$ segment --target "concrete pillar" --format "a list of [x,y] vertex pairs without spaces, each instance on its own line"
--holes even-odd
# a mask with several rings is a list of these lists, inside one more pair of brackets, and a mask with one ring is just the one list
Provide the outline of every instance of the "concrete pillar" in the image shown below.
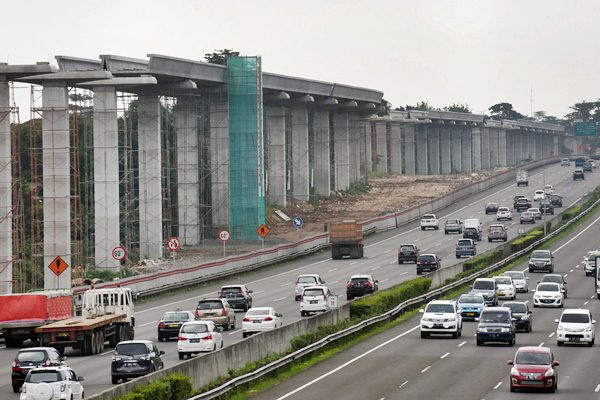
[[13,208],[12,201],[11,137],[10,120],[10,97],[8,81],[2,76],[0,76],[0,294],[11,294],[13,290],[12,280],[13,282],[13,268],[12,217],[12,212]]
[[359,117],[357,114],[349,114],[349,138],[350,136],[349,144],[350,158],[349,156],[350,164],[350,183],[360,182],[361,178],[361,171],[360,167],[361,153],[360,149],[361,137],[361,133]]
[[462,136],[462,149],[461,147],[462,155],[462,172],[469,173],[473,171],[472,162],[472,136],[471,129],[467,127],[461,128]]
[[360,148],[361,172],[361,176],[367,177],[372,170],[372,125],[370,121],[360,121],[360,133],[361,131]]
[[513,135],[511,131],[505,131],[506,143],[506,162],[507,166],[511,166],[514,165],[515,156],[514,151],[514,140]]
[[333,116],[334,153],[335,157],[335,190],[347,190],[350,185],[350,135],[349,118],[348,113],[335,113]]
[[316,110],[313,115],[314,147],[314,160],[313,171],[315,194],[327,197],[331,194],[330,175],[330,143],[329,120],[329,115],[328,111]]
[[[65,82],[53,82],[43,84],[42,95],[43,118],[42,127],[43,180],[44,248],[44,289],[71,288],[71,245],[70,164],[70,141],[67,86]],[[61,257],[62,262],[66,263],[69,267],[57,277],[48,267],[57,257]]]
[[486,127],[482,127],[480,133],[481,131],[481,170],[485,170],[490,168],[490,128]]
[[553,155],[559,155],[560,153],[559,142],[559,138],[557,135],[553,135],[552,138],[552,149]]
[[97,268],[118,268],[120,263],[112,257],[112,250],[120,244],[119,184],[119,158],[117,118],[117,100],[115,87],[105,86],[94,87],[93,96],[93,123],[94,187],[94,222],[95,264]]
[[452,161],[452,173],[460,173],[462,170],[462,136],[460,128],[453,126],[451,129],[451,141],[452,155],[451,153]]
[[498,150],[499,158],[498,162],[499,166],[503,166],[501,167],[507,166],[507,139],[506,130],[504,129],[499,129],[498,132]]
[[375,134],[376,138],[375,142],[376,144],[375,155],[376,171],[382,173],[388,173],[388,160],[387,137],[387,129],[385,121],[376,121],[375,124]]
[[199,176],[198,117],[195,104],[191,98],[179,97],[174,111],[174,115],[177,138],[177,187],[179,237],[183,245],[193,246],[200,243],[199,218],[199,191],[200,185]]
[[161,151],[161,118],[159,97],[155,95],[139,95],[138,100],[138,136],[139,158],[139,218],[140,240],[140,257],[154,259],[162,257],[163,243],[162,220]]
[[536,143],[536,159],[541,159],[545,157],[546,155],[544,151],[543,141],[543,137],[540,133],[535,133],[534,135]]
[[285,126],[285,109],[281,106],[268,106],[266,109],[266,121],[265,125],[268,142],[268,164],[267,174],[268,178],[267,199],[269,204],[286,207],[286,159]]
[[499,166],[499,153],[498,132],[498,128],[490,128],[490,168],[495,168]]
[[292,142],[291,146],[292,168],[292,194],[293,198],[302,201],[309,201],[309,157],[308,134],[308,111],[306,107],[292,108]]
[[439,125],[428,125],[428,143],[429,173],[437,175],[441,173],[440,166],[440,139],[439,135],[440,127]]
[[482,164],[481,143],[481,127],[473,127],[471,130],[471,134],[472,160],[473,170],[478,171],[482,169],[481,162]]
[[404,173],[407,175],[416,175],[416,161],[415,157],[416,145],[416,139],[415,135],[416,131],[416,125],[403,125],[402,128],[404,140]]
[[451,130],[448,125],[442,125],[439,127],[440,145],[441,159],[441,163],[440,170],[442,174],[450,174],[452,171],[452,166],[451,162],[452,158],[451,135]]
[[391,122],[390,125],[390,150],[389,148],[391,171],[389,172],[396,174],[402,174],[402,137],[401,126],[397,123]]
[[428,127],[423,124],[416,126],[416,142],[417,146],[416,153],[416,171],[417,175],[426,175],[429,173],[428,168],[429,148],[428,150]]
[[212,223],[219,228],[229,228],[229,115],[227,102],[219,101],[209,104],[210,138],[211,174]]

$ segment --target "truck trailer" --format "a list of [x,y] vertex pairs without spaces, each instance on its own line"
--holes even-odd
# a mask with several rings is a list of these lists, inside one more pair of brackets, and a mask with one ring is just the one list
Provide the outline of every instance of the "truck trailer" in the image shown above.
[[364,254],[363,249],[363,239],[362,224],[352,220],[346,220],[339,223],[330,224],[330,238],[332,259],[339,259],[345,256],[349,256],[351,258],[362,258]]

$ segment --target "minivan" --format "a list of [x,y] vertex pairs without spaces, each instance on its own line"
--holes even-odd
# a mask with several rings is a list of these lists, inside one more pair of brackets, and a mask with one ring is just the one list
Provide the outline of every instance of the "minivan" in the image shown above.
[[497,306],[498,302],[497,286],[495,280],[491,278],[479,278],[474,281],[472,289],[470,293],[478,293],[482,294],[484,298],[487,305]]

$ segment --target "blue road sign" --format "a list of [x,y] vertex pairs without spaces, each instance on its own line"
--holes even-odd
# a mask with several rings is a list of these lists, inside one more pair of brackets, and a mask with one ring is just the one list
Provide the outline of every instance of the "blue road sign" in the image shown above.
[[294,217],[293,222],[293,226],[296,228],[301,228],[303,225],[303,219],[300,217]]

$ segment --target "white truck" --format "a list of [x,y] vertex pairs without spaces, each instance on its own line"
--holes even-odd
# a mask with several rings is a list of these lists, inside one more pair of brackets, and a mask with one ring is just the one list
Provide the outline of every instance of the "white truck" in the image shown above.
[[482,224],[478,218],[468,218],[470,219],[465,219],[463,224],[464,226],[463,234],[463,238],[467,239],[472,239],[477,241],[481,241],[483,233],[481,228]]
[[420,226],[421,230],[425,230],[431,228],[435,230],[439,230],[439,221],[435,214],[425,214],[421,217],[420,222]]
[[517,178],[517,186],[528,186],[528,172],[525,170],[521,170],[517,171],[516,180]]

